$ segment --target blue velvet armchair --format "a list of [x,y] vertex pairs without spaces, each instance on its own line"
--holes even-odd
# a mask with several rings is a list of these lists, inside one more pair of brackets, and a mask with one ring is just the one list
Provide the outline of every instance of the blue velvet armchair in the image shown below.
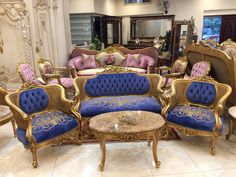
[[80,117],[73,108],[73,102],[65,98],[65,92],[63,87],[58,85],[35,86],[35,85],[24,84],[24,85],[21,89],[14,93],[8,94],[6,97],[6,101],[10,106],[12,110],[17,124],[16,135],[18,139],[23,145],[26,148],[30,149],[32,153],[33,159],[32,167],[36,168],[38,164],[36,152],[38,148],[46,145],[53,144],[59,145],[63,143],[69,143],[80,144],[79,138],[80,124]]
[[[226,100],[230,95],[232,90],[231,87],[225,84],[218,83],[209,77],[203,77],[201,78],[196,78],[191,80],[181,79],[175,80],[172,85],[172,93],[169,102],[166,107],[162,111],[163,117],[166,119],[168,127],[172,127],[184,133],[189,136],[198,135],[205,136],[209,136],[212,138],[211,153],[214,156],[216,152],[215,146],[217,141],[218,136],[222,133],[223,116],[222,116]],[[168,128],[167,129],[167,136],[168,134]]]

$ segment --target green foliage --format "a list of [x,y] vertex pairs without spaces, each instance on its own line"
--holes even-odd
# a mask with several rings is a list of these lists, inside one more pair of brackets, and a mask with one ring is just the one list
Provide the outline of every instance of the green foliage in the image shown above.
[[161,48],[161,52],[165,51],[169,51],[171,40],[171,31],[169,30],[170,31],[166,31],[166,34],[164,38],[164,41]]
[[101,50],[101,42],[97,35],[93,38],[92,43],[92,45],[90,47],[91,50]]

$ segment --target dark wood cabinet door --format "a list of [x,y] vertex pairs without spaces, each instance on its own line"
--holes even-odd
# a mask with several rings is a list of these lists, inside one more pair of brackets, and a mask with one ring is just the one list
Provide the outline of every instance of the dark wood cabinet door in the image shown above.
[[230,38],[231,39],[234,41],[236,41],[236,15],[226,15],[222,16],[221,30],[220,37],[220,43],[221,43],[226,40]]

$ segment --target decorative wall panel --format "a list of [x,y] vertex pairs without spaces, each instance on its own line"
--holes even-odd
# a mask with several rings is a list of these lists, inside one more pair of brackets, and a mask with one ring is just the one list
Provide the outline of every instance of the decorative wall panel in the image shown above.
[[32,53],[31,40],[29,20],[29,13],[23,0],[0,0],[0,42],[1,40],[0,46],[1,50],[0,55],[0,81],[6,82],[6,81],[14,83],[21,81],[16,71],[15,67],[16,63],[23,62],[32,63]]

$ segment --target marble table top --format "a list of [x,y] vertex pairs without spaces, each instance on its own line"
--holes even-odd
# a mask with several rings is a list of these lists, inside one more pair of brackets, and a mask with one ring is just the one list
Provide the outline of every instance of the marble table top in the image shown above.
[[236,106],[234,106],[230,108],[229,109],[228,111],[231,116],[235,119],[236,119]]
[[122,111],[118,112],[113,112],[101,114],[96,116],[91,119],[89,125],[91,129],[102,133],[137,133],[147,131],[152,131],[160,128],[165,125],[165,121],[160,114],[144,111]]

